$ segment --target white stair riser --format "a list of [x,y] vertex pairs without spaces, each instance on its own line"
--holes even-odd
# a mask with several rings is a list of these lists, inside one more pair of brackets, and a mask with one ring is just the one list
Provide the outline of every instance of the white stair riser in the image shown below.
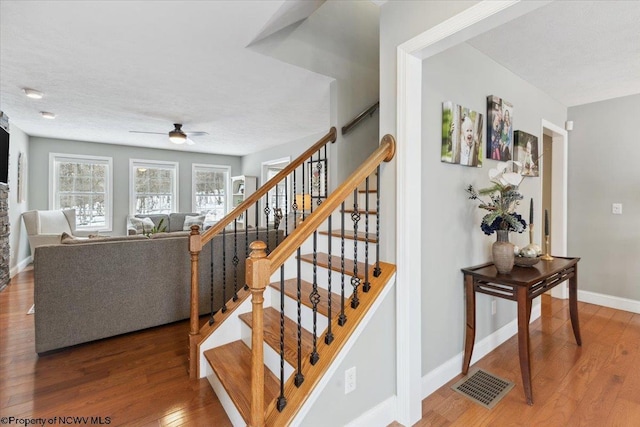
[[[345,236],[344,245],[344,251],[345,259],[354,260],[354,242],[357,246],[358,260],[364,263],[365,255],[365,249],[368,244],[369,259],[369,263],[373,264],[375,257],[375,243],[371,242],[371,241],[367,243],[363,241],[350,239]],[[329,236],[318,234],[316,245],[316,251],[319,253],[329,253],[328,246]],[[341,237],[331,236],[331,255],[336,256],[341,256],[342,247],[341,245],[342,241]],[[312,237],[304,243],[301,248],[303,254],[313,253],[313,237]],[[370,237],[375,239],[375,234],[371,234]]]
[[[278,378],[280,378],[280,354],[265,342],[263,347],[264,359],[264,363],[273,374]],[[252,329],[244,322],[242,322],[241,331],[241,340],[250,348],[252,348]],[[284,364],[284,379],[287,380],[294,371],[293,367],[285,361]]]
[[[322,289],[328,289],[328,280],[329,270],[318,265],[316,274],[318,287]],[[313,265],[306,262],[301,262],[301,279],[311,283],[313,282]],[[331,276],[332,292],[339,295],[340,294],[341,278],[341,273],[331,270]],[[285,264],[285,279],[292,279],[297,277],[297,268],[295,265],[295,260],[293,260],[290,265]],[[348,271],[345,271],[344,281],[345,285],[345,297],[349,297],[352,293],[351,278]],[[280,272],[278,272],[271,277],[271,283],[280,281]]]
[[234,427],[245,427],[246,423],[228,394],[211,367],[208,362],[201,366],[207,367],[201,370],[205,371],[204,374],[208,380],[231,422]]
[[[313,310],[305,305],[301,303],[301,324],[303,328],[310,332],[313,332]],[[293,299],[285,296],[285,316],[297,323],[297,302]],[[324,315],[317,313],[317,331],[318,337],[327,327],[327,319]],[[274,288],[270,288],[271,291],[272,307],[279,311],[280,311],[280,292]],[[302,298],[308,298],[308,296],[303,295]]]

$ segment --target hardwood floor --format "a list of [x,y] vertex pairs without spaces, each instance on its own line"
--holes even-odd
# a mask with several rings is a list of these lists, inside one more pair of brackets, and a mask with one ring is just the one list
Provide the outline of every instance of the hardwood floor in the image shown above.
[[422,419],[414,426],[538,426],[551,427],[582,426],[640,426],[640,315],[590,304],[578,303],[583,347],[576,346],[569,319],[568,302],[542,295],[542,316],[530,325],[530,333],[534,406],[527,406],[523,391],[517,351],[517,336],[511,338],[474,365],[514,382],[516,386],[490,411],[449,388],[463,376],[458,376],[423,401]]
[[[0,417],[37,417],[85,416],[110,417],[110,426],[231,426],[228,418],[206,380],[189,381],[187,374],[187,321],[74,347],[39,357],[34,350],[34,317],[26,314],[33,301],[33,273],[28,269],[13,278],[9,287],[0,293]],[[513,337],[474,365],[515,382],[515,386],[494,409],[488,410],[449,389],[461,376],[455,378],[423,401],[423,418],[415,426],[640,426],[640,315],[579,302],[580,319],[583,347],[576,347],[569,320],[567,302],[543,296],[541,317],[531,325],[532,370],[534,406],[526,405],[522,388],[517,351],[517,337]]]
[[187,372],[187,345],[188,321],[185,321],[73,347],[38,357],[34,348],[34,316],[25,314],[33,303],[33,273],[30,268],[15,276],[8,287],[0,295],[0,417],[40,418],[86,416],[102,417],[104,423],[109,416],[109,426],[231,426],[230,422],[206,379],[190,381]]

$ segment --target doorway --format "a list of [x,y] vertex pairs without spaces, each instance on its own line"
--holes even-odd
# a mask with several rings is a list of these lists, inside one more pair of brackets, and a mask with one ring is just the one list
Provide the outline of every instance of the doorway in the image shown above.
[[[277,215],[286,218],[289,211],[289,206],[291,203],[290,195],[286,193],[290,191],[289,176],[276,185],[273,189],[269,191],[265,197],[270,207],[268,215],[264,216],[261,215],[261,226],[267,226],[267,223],[272,224],[274,223],[276,211],[279,210]],[[261,181],[263,185],[289,165],[291,161],[290,157],[281,158],[262,162],[262,172]],[[266,205],[263,200],[264,207]]]
[[[549,253],[555,256],[567,256],[567,200],[568,192],[567,188],[568,146],[568,134],[565,129],[547,121],[543,120],[542,125],[543,145],[541,194],[542,204],[542,216],[546,210],[549,214],[549,226],[550,244]],[[563,283],[550,291],[551,296],[562,299],[568,299],[568,290],[567,283]],[[544,219],[541,215],[539,224],[543,224]],[[540,236],[544,239],[544,229],[543,231]],[[547,251],[543,244],[542,250]]]

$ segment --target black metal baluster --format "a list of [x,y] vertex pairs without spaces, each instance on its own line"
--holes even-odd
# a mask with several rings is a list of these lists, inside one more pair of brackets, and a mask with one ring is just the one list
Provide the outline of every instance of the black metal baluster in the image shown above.
[[332,324],[332,234],[332,217],[331,213],[328,217],[328,228],[329,232],[328,239],[328,303],[328,325],[327,332],[325,335],[325,343],[328,345],[332,343],[334,339],[334,335],[331,328]]
[[234,221],[234,255],[232,261],[234,268],[234,287],[233,302],[237,301],[238,297],[238,269],[239,259],[237,251],[237,217]]
[[274,216],[274,220],[275,242],[275,246],[277,247],[279,243],[278,231],[280,223],[280,219],[279,216],[281,212],[278,207],[278,200],[279,196],[278,194],[278,190],[279,182],[275,187],[275,199]]
[[301,181],[302,190],[301,192],[302,196],[301,217],[303,221],[305,218],[305,205],[306,199],[305,194],[305,165],[303,161],[302,166],[302,172]]
[[294,379],[294,383],[298,388],[304,381],[304,376],[302,373],[302,356],[301,341],[302,337],[301,320],[301,251],[299,246],[297,252],[297,366],[297,372]]
[[353,288],[353,291],[351,299],[351,307],[355,309],[359,306],[358,289],[361,280],[358,275],[358,249],[357,244],[358,222],[360,219],[360,214],[358,210],[358,191],[357,188],[354,192],[354,204],[353,211],[351,216],[354,226],[353,235],[354,233],[354,248],[353,271],[353,275],[351,279],[351,284]]
[[213,238],[210,242],[211,249],[210,252],[210,295],[211,311],[211,315],[209,321],[209,325],[212,325],[214,322],[214,313],[215,315],[214,308],[214,269],[213,242]]
[[296,172],[294,169],[293,176],[293,199],[292,208],[294,215],[294,220],[293,224],[294,230],[296,229],[298,224],[297,225],[298,220],[297,215],[298,208],[296,194]]
[[324,180],[325,195],[327,198],[329,193],[328,184],[328,165],[327,148],[327,144],[325,144],[324,147],[324,158],[325,164],[324,162],[325,167]]
[[263,211],[265,215],[266,229],[265,234],[265,238],[264,240],[266,244],[266,254],[268,255],[270,254],[269,237],[268,233],[269,231],[269,217],[271,210],[269,206],[269,202],[268,197],[269,199],[268,192],[265,196],[265,206],[263,210]]
[[371,285],[369,281],[369,256],[368,252],[369,236],[369,177],[367,177],[365,181],[365,210],[364,214],[365,218],[365,263],[364,282],[362,288],[363,292],[369,292],[371,288]]
[[223,276],[223,300],[222,311],[224,314],[227,310],[227,304],[226,306],[227,299],[226,292],[227,288],[226,271],[226,228],[222,230],[222,248],[223,260],[222,264]]
[[347,319],[345,312],[345,246],[345,227],[344,223],[345,209],[345,202],[343,201],[341,205],[341,306],[340,308],[341,312],[338,319],[338,323],[341,327],[346,323]]
[[277,409],[281,412],[285,408],[287,401],[284,395],[285,374],[284,373],[284,347],[285,331],[284,327],[285,323],[285,295],[284,274],[285,272],[283,264],[280,268],[280,344],[280,395],[277,401]]
[[288,208],[288,180],[289,179],[285,178],[285,211],[284,215],[285,225],[285,237],[288,236],[289,215]]
[[320,298],[318,291],[317,274],[317,230],[315,230],[313,234],[313,278],[312,291],[309,297],[312,304],[313,322],[312,328],[313,330],[313,349],[310,358],[310,364],[315,365],[319,359],[319,355],[317,351],[317,308]]
[[313,154],[312,154],[309,160],[309,164],[308,168],[309,172],[309,184],[310,204],[311,206],[309,207],[310,213],[313,213],[313,204],[314,195],[312,186],[313,170]]
[[376,265],[373,272],[374,277],[378,277],[381,275],[380,262],[380,166],[378,166],[376,172],[376,235]]
[[[245,236],[245,261],[249,256],[249,248],[248,227],[248,209],[246,209],[244,213],[245,222],[244,226]],[[246,272],[245,274],[245,281],[244,288],[245,290],[249,290],[249,286],[246,282]],[[246,270],[246,265],[245,268]]]

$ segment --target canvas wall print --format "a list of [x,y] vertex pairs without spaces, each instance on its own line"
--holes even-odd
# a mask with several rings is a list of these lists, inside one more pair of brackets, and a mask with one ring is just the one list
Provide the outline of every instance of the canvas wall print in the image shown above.
[[495,160],[507,161],[512,160],[513,144],[513,105],[510,103],[496,96],[491,95],[487,97],[487,115],[488,119],[487,134],[487,158]]
[[443,102],[442,129],[441,162],[459,164],[467,166],[482,167],[482,157],[483,115],[468,108],[455,104],[451,101]]
[[518,130],[514,134],[514,160],[521,163],[521,174],[524,176],[535,177],[539,176],[538,159],[538,138],[535,136],[525,132]]

